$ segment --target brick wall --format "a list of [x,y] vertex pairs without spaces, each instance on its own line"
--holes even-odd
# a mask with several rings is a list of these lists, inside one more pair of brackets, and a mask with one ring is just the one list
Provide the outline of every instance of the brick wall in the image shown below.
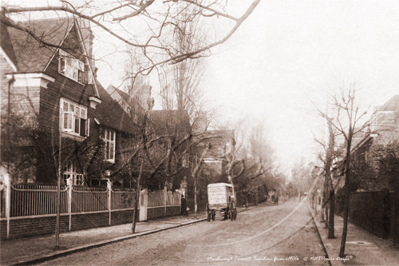
[[[395,216],[398,212],[395,213],[395,193],[390,193],[387,195],[380,191],[374,191],[372,192],[356,192],[350,193],[349,206],[349,220],[356,225],[382,238],[399,238],[397,235],[395,221]],[[343,207],[345,203],[343,196],[337,197],[336,208],[336,213],[339,215],[343,215]]]
[[160,207],[148,208],[147,211],[147,219],[149,220],[159,218],[161,217],[168,216],[180,215],[180,206],[171,206],[166,208],[166,215],[165,214],[165,207]]
[[[54,234],[55,230],[56,216],[44,216],[40,217],[32,217],[13,219],[10,220],[10,239],[16,238],[37,236],[40,235],[49,235]],[[80,214],[73,214],[71,217],[72,227],[72,231],[83,230],[93,228],[109,226],[109,219],[108,212],[98,212],[100,213]],[[121,211],[113,211],[111,215],[111,225],[117,225],[124,224],[132,222],[133,210],[125,210]],[[153,208],[147,210],[149,211],[148,220],[165,216],[164,215],[164,207],[160,208]],[[60,215],[60,233],[68,232],[69,228],[69,215]],[[5,219],[0,222],[1,241],[7,239],[7,223]],[[167,216],[178,215],[180,214],[180,206],[173,206],[171,207],[167,207]],[[136,215],[137,222],[139,218],[139,210]]]
[[[131,223],[132,222],[133,214],[133,210],[128,210],[124,211],[118,211],[112,212],[112,219],[111,221],[112,225],[118,225],[122,224]],[[136,221],[140,220],[139,219],[139,209],[136,214]]]

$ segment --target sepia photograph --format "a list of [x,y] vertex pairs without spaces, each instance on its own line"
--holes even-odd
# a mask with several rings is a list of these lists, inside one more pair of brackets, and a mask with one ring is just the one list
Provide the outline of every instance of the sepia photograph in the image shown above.
[[399,265],[399,1],[392,0],[92,0],[0,0],[0,265],[233,265]]

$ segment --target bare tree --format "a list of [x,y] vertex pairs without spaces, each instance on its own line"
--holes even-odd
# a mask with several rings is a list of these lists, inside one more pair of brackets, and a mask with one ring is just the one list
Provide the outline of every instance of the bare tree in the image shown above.
[[352,82],[345,87],[341,87],[338,93],[331,96],[331,103],[334,114],[333,116],[329,118],[331,126],[335,128],[344,138],[345,150],[345,155],[343,163],[344,187],[343,187],[345,195],[344,216],[344,223],[339,256],[344,258],[347,232],[349,209],[349,194],[353,189],[352,184],[351,155],[351,151],[353,136],[365,128],[369,125],[369,121],[363,124],[360,124],[362,120],[367,113],[367,109],[366,111],[361,110],[357,104],[356,99],[357,93],[360,89],[356,82]]
[[[255,0],[241,16],[237,17],[225,12],[228,2],[224,0],[210,1],[205,0],[201,1],[184,0],[176,1],[157,1],[153,0],[141,1],[127,1],[111,0],[104,6],[101,2],[93,1],[79,1],[75,5],[70,2],[64,1],[51,5],[26,7],[20,6],[11,6],[2,5],[0,20],[6,25],[27,33],[43,45],[55,48],[60,48],[60,43],[54,43],[46,36],[36,35],[34,30],[18,22],[19,19],[29,18],[39,13],[49,16],[72,16],[87,21],[104,33],[117,40],[120,44],[124,44],[141,49],[146,61],[132,76],[150,73],[155,67],[167,64],[173,64],[181,62],[187,59],[193,59],[209,55],[211,49],[227,41],[242,24],[259,4],[260,0]],[[187,9],[196,11],[188,17],[182,17],[182,22],[185,19],[196,20],[201,24],[197,27],[206,28],[209,33],[220,24],[230,23],[231,27],[226,33],[219,30],[213,30],[213,39],[207,39],[195,46],[182,50],[174,40],[170,38],[170,32],[179,32],[181,24],[175,22],[179,19],[179,14],[184,13]]]
[[[238,178],[237,182],[240,184],[240,190],[244,192],[247,195],[255,196],[255,203],[257,204],[259,200],[258,195],[259,187],[264,187],[266,192],[271,189],[274,190],[278,188],[280,184],[277,182],[271,182],[275,177],[273,173],[276,168],[276,162],[274,156],[274,150],[269,139],[265,121],[251,121],[249,127],[248,144],[246,148],[243,148],[243,153],[241,156],[245,159],[246,169],[242,176]],[[246,205],[248,205],[247,197],[245,195],[246,201]]]
[[328,129],[328,139],[327,143],[324,142],[315,138],[315,141],[323,147],[324,153],[319,156],[319,158],[322,162],[324,166],[323,169],[324,176],[323,197],[323,206],[322,204],[324,217],[328,217],[328,225],[329,230],[328,237],[329,239],[335,238],[334,231],[334,222],[335,200],[335,189],[332,181],[331,170],[333,164],[333,160],[337,157],[334,149],[335,147],[335,139],[336,135],[334,131],[331,119],[327,114],[319,110],[318,111],[319,115],[326,120]]

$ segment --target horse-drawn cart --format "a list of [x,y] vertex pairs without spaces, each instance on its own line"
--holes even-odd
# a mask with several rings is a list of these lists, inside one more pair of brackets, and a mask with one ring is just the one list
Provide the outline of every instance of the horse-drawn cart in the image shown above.
[[236,200],[232,184],[222,183],[214,183],[208,185],[208,193],[207,216],[207,221],[215,220],[216,211],[220,211],[221,215],[223,215],[225,220],[231,218],[231,221],[235,220],[237,215],[236,204]]

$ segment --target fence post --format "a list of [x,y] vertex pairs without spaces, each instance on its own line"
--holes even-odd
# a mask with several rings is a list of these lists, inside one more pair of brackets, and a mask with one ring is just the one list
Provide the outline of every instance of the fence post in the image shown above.
[[72,223],[71,219],[72,213],[72,196],[73,182],[73,178],[71,177],[67,179],[68,198],[67,203],[68,201],[68,206],[69,224],[69,231],[71,231],[72,227]]
[[140,208],[139,209],[139,221],[146,221],[147,219],[148,195],[148,191],[147,189],[143,189],[140,194],[139,200],[139,204]]
[[112,187],[112,182],[108,179],[107,183],[108,197],[108,202],[109,218],[109,223],[110,227],[112,225],[111,216],[112,212],[111,214],[111,203]]
[[166,216],[167,212],[167,195],[168,197],[167,192],[167,188],[165,185],[164,190],[164,194],[163,192],[164,196],[164,207],[165,205],[164,210],[164,216]]
[[11,180],[9,174],[6,174],[4,177],[5,186],[6,190],[5,201],[6,207],[5,205],[6,210],[5,215],[7,219],[7,239],[9,239],[10,231],[10,218],[11,200]]

